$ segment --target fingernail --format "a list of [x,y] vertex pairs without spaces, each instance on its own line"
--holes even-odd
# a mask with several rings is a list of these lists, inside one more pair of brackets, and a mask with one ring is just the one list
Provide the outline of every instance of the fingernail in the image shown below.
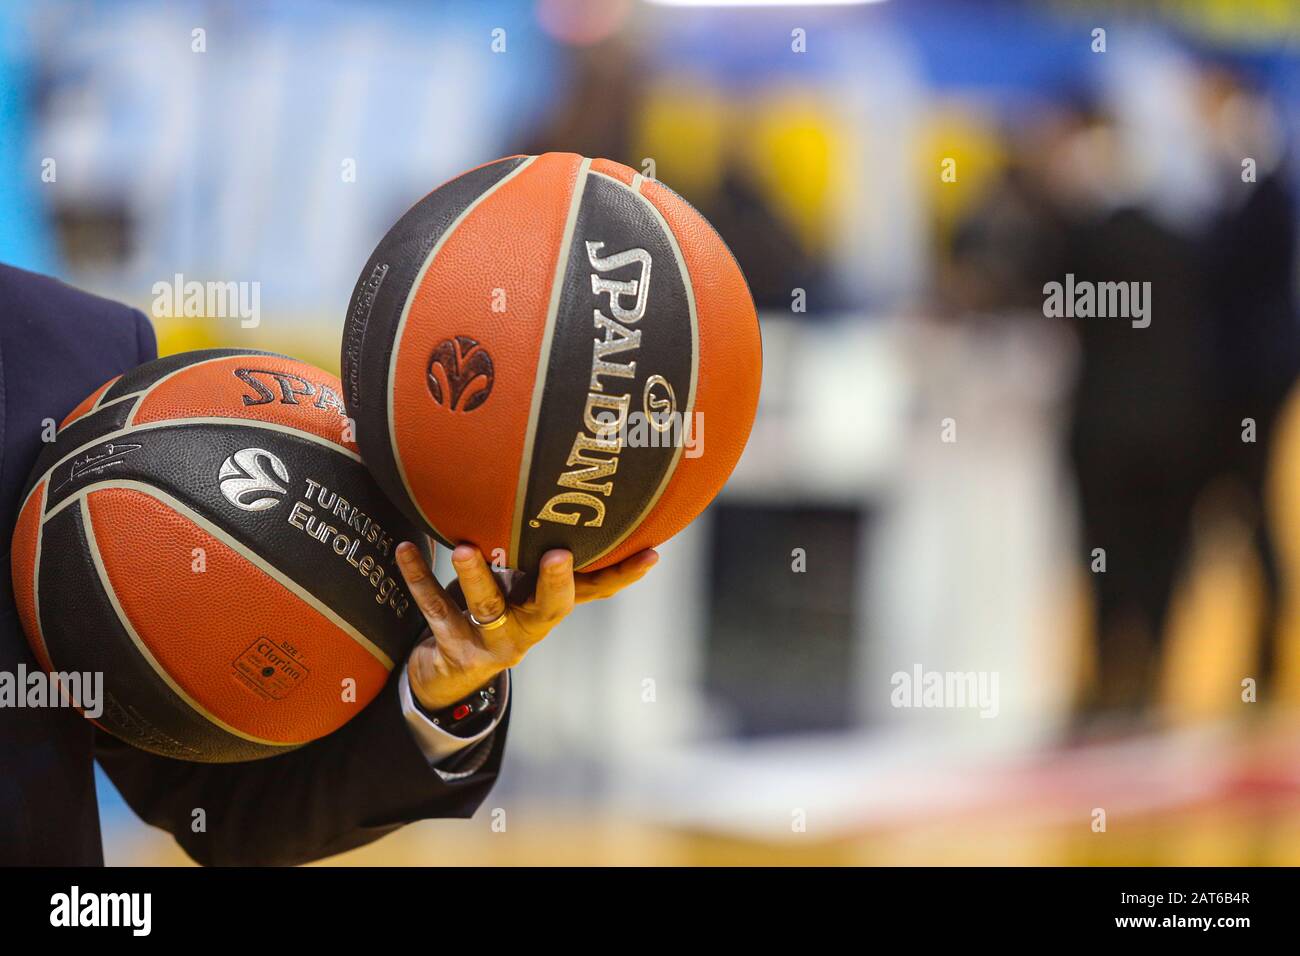
[[546,554],[543,559],[543,564],[546,569],[555,572],[563,571],[571,565],[572,561],[572,555],[569,551],[556,550]]
[[403,560],[409,560],[418,550],[413,543],[404,541],[398,544],[395,552],[398,559]]
[[460,544],[454,549],[452,557],[454,562],[462,562],[471,561],[474,556],[475,549],[472,545],[464,544]]

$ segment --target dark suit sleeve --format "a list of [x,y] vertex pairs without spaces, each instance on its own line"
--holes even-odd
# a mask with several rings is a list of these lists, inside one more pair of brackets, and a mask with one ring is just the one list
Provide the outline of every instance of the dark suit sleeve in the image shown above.
[[[194,860],[205,865],[290,865],[312,861],[369,843],[409,822],[430,817],[470,817],[486,797],[495,780],[504,748],[509,709],[492,735],[439,765],[451,780],[431,769],[405,721],[397,689],[406,669],[397,666],[383,692],[362,713],[334,734],[285,755],[241,764],[201,764],[167,759],[138,750],[96,730],[96,757],[132,809],[145,821],[168,831]],[[136,312],[136,341],[141,364],[156,357],[154,330],[143,314]]]
[[152,325],[141,311],[132,309],[135,322],[135,329],[138,360],[137,364],[143,364],[154,360],[158,357],[156,339],[156,335]]
[[431,817],[471,817],[495,782],[504,748],[509,709],[492,735],[439,768],[450,772],[482,762],[473,773],[461,779],[446,779],[428,765],[405,722],[397,689],[405,669],[398,667],[381,695],[353,720],[333,734],[290,753],[260,761],[235,764],[196,764],[150,755],[97,731],[97,758],[135,812],[148,823],[168,830],[191,857],[204,865],[293,865],[339,853],[378,839],[408,822]]

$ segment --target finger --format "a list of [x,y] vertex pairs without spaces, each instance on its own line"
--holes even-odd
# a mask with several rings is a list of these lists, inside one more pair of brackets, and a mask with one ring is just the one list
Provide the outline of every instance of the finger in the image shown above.
[[580,603],[609,597],[643,577],[659,560],[659,554],[651,548],[630,556],[616,565],[594,572],[575,574],[575,602]]
[[565,617],[573,608],[575,601],[575,587],[571,553],[563,550],[550,550],[543,554],[539,568],[535,597],[530,606],[531,613],[545,623],[553,623]]
[[479,550],[472,545],[460,544],[453,550],[452,561],[469,611],[479,621],[487,623],[497,620],[506,612],[506,602],[496,578]]
[[453,625],[456,619],[463,620],[460,613],[436,579],[417,547],[409,542],[403,542],[398,545],[395,553],[398,566],[406,583],[412,599],[425,618],[435,637],[442,641],[457,638]]

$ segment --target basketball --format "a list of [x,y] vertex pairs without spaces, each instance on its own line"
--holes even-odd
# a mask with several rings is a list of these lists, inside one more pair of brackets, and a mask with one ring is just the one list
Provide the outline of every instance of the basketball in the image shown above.
[[468,171],[432,192],[401,217],[375,249],[355,286],[346,320],[342,357],[344,396],[364,460],[395,503],[443,543],[473,542],[492,561],[523,570],[534,569],[547,548],[567,548],[578,570],[601,568],[668,539],[695,518],[719,492],[742,453],[756,412],[761,374],[761,342],[754,305],[743,275],[726,245],[703,217],[667,187],[615,162],[568,154],[508,157]]
[[181,354],[148,363],[101,386],[68,416],[38,460],[17,520],[12,549],[13,586],[23,627],[37,660],[51,673],[102,672],[104,709],[96,724],[135,746],[167,757],[204,762],[244,761],[285,752],[334,731],[372,700],[424,627],[392,558],[397,542],[418,539],[416,529],[382,496],[348,438],[338,380],[311,365],[270,353],[223,349]]

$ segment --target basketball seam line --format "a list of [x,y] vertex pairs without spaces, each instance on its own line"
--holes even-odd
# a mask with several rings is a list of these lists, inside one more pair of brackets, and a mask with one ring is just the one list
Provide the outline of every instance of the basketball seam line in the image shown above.
[[[673,252],[685,290],[692,336],[691,379],[685,409],[683,413],[683,422],[693,417],[696,397],[699,363],[698,309],[692,280],[675,234],[661,213],[650,199],[640,192],[639,188],[644,179],[639,173],[634,176],[634,187],[598,170],[591,170],[590,175],[600,176],[635,195],[650,211],[655,218]],[[658,486],[634,520],[630,521],[623,533],[604,549],[584,562],[584,566],[590,565],[616,549],[635,531],[659,502],[680,464],[684,446],[679,442],[675,447],[673,457]],[[522,533],[521,526],[517,525],[518,532]]]
[[187,693],[155,657],[149,647],[140,637],[122,606],[109,577],[100,554],[86,495],[80,495],[81,515],[91,557],[102,588],[127,635],[143,658],[170,689],[199,715],[220,729],[240,739],[261,745],[275,747],[295,747],[307,742],[279,742],[267,740],[244,732],[224,722]]
[[118,374],[101,386],[89,408],[84,411],[78,418],[84,417],[98,410],[104,398],[116,383],[121,380],[122,375]]
[[393,660],[353,625],[304,587],[208,518],[165,491],[145,482],[129,479],[111,479],[86,486],[73,496],[58,505],[49,518],[79,499],[85,500],[92,491],[118,488],[140,492],[166,505],[234,551],[306,603],[345,633],[391,672],[394,666]]
[[[45,503],[48,489],[47,485],[38,482],[35,488],[40,488],[42,492],[41,500],[38,505],[37,522],[35,533],[36,540],[33,571],[32,578],[34,622],[37,633],[36,638],[42,646],[44,659],[49,662],[53,671],[54,665],[52,655],[45,639],[43,626],[41,620],[41,608],[39,596],[40,567],[43,539],[42,531],[43,523],[41,516]],[[20,507],[19,516],[23,513]]]
[[404,465],[396,437],[394,406],[395,378],[399,354],[410,311],[424,279],[442,248],[464,221],[489,197],[532,165],[538,156],[530,156],[477,196],[452,222],[439,237],[418,270],[409,290],[393,336],[393,345],[389,358],[385,391],[385,410],[389,444],[397,473],[408,499],[429,528],[442,540],[447,540],[432,522],[413,492]]
[[[693,422],[699,370],[699,331],[698,308],[692,277],[685,261],[676,235],[661,212],[650,199],[640,191],[645,179],[638,174],[635,178],[635,189],[614,178],[617,184],[630,191],[645,204],[656,220],[673,252],[686,294],[692,342],[690,387],[683,415],[683,437],[687,421]],[[684,444],[677,442],[673,458],[658,486],[634,521],[629,522],[626,530],[612,544],[590,560],[588,564],[599,560],[616,549],[635,531],[658,504],[680,465]]]
[[56,430],[56,435],[61,433],[78,422],[91,417],[101,409],[118,403],[128,398],[131,398],[140,393],[131,393],[101,404],[104,396],[121,377],[121,374],[102,386],[95,400],[90,407],[86,409],[78,415],[63,422]]
[[511,519],[511,537],[507,554],[507,564],[514,567],[519,559],[526,496],[531,470],[538,421],[549,367],[550,353],[569,257],[581,204],[593,160],[583,156],[577,172],[551,285],[546,318],[538,360],[521,458],[513,512]]
[[[90,418],[100,411],[128,400],[138,398],[143,392],[135,392],[119,397],[101,405],[97,405],[59,427],[56,433],[56,437],[74,425]],[[128,420],[132,417],[128,415]]]
[[73,421],[80,421],[81,418],[88,417],[101,410],[131,399],[140,397],[144,392],[133,392],[101,404],[98,403],[84,415]]
[[[227,354],[218,355],[185,364],[163,375],[154,381],[134,391],[121,396],[103,405],[113,404],[119,400],[135,396],[142,397],[149,395],[153,390],[169,379],[186,371],[219,361],[243,358],[276,358],[296,363],[300,365],[305,364],[288,356],[260,350],[235,348],[237,349],[217,349]],[[118,376],[105,390],[104,395],[129,372]],[[133,421],[134,412],[128,418],[128,425]],[[183,355],[188,354],[182,352],[175,355]],[[92,413],[99,408],[91,408]]]
[[93,441],[82,444],[56,461],[41,475],[23,500],[24,505],[41,481],[47,481],[55,470],[72,458],[84,451],[116,438],[179,425],[231,425],[252,427],[300,437],[339,453],[359,463],[363,462],[359,455],[344,447],[313,433],[280,424],[251,419],[215,417],[196,417],[198,418],[171,419],[134,426],[129,426],[103,435]]
[[[249,359],[253,358],[276,359],[283,359],[299,365],[305,364],[286,355],[278,355],[274,352],[266,352],[254,350],[242,351],[237,350],[234,355],[213,355],[211,359],[203,359],[177,368],[140,389],[125,395],[120,395],[112,401],[116,402],[120,398],[129,398],[133,395],[138,395],[140,401],[126,417],[126,425],[135,425],[135,418],[144,404],[144,400],[162,383],[202,365],[210,365],[214,362],[227,362],[231,359]],[[112,405],[111,401],[104,405]]]
[[[183,372],[209,364],[217,362],[246,357],[252,357],[254,353],[245,354],[241,353],[233,355],[229,354],[217,356],[184,365],[162,376],[142,389],[132,394],[139,396],[140,401],[128,416],[125,423],[128,427],[134,424],[134,420],[145,400],[160,385]],[[120,396],[124,398],[130,396]]]
[[119,374],[112,379],[104,384],[91,406],[86,413],[92,413],[100,408],[104,398],[116,383],[121,380],[123,374]]

